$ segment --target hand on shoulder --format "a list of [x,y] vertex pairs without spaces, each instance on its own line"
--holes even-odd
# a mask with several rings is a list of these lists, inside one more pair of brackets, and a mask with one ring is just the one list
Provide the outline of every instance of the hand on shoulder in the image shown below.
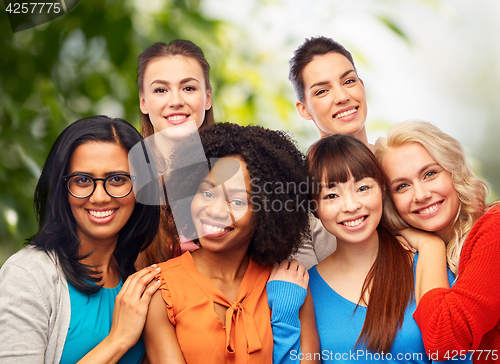
[[307,289],[308,286],[309,276],[307,271],[303,265],[300,265],[296,259],[292,259],[291,261],[285,260],[281,261],[281,263],[275,263],[272,270],[270,274],[269,281],[278,280],[284,281],[296,284],[303,288]]

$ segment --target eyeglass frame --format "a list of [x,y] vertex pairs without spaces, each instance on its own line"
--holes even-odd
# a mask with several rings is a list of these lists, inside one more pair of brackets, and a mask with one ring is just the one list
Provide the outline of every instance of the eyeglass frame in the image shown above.
[[[103,181],[103,187],[105,191],[110,197],[115,198],[123,198],[127,196],[132,192],[133,188],[133,184],[137,177],[137,176],[124,173],[114,173],[104,178],[96,178],[88,174],[82,173],[77,173],[69,175],[61,176],[65,182],[66,187],[69,193],[74,197],[79,199],[83,199],[91,197],[95,191],[97,185],[96,181]],[[125,176],[129,178],[131,182],[131,186],[130,190],[127,194],[120,196],[114,196],[109,193],[106,188],[106,181],[110,178],[116,176]],[[77,196],[72,193],[69,187],[69,179],[77,176],[84,176],[92,180],[94,188],[90,194],[84,197]]]

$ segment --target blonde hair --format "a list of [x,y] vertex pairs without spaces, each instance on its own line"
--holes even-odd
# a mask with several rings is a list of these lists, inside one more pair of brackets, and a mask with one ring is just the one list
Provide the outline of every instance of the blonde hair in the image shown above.
[[[395,125],[390,129],[386,138],[379,138],[375,144],[374,153],[381,165],[384,158],[391,149],[411,143],[418,143],[422,145],[433,159],[446,170],[451,173],[453,185],[459,196],[460,204],[454,222],[454,229],[453,236],[447,244],[447,263],[453,274],[458,275],[458,266],[462,247],[472,227],[485,211],[485,200],[488,190],[487,185],[476,176],[466,158],[464,150],[459,142],[429,122],[419,121],[407,121]],[[409,226],[400,216],[394,204],[390,193],[384,208],[384,222],[389,229],[394,230],[401,229]]]

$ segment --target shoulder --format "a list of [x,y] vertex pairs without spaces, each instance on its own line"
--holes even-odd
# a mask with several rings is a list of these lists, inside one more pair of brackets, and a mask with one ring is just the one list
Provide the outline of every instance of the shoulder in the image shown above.
[[10,257],[4,264],[1,269],[0,274],[3,280],[8,280],[12,275],[16,280],[24,278],[20,275],[28,276],[30,280],[40,286],[47,286],[56,284],[62,281],[65,282],[64,275],[59,266],[57,256],[54,252],[40,250],[33,246],[27,246],[22,249]]
[[469,235],[470,237],[479,234],[485,234],[491,235],[496,237],[500,230],[500,206],[496,206],[491,208],[486,211],[476,223],[473,227]]

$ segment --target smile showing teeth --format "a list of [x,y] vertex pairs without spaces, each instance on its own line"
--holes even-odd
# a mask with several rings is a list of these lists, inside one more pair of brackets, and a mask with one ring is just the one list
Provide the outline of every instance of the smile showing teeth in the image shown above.
[[99,211],[88,210],[89,214],[94,217],[101,218],[107,217],[113,214],[115,210]]
[[186,116],[188,115],[174,115],[166,117],[167,120],[172,121],[177,121],[182,120],[188,117]]
[[341,113],[336,114],[334,117],[337,118],[342,118],[350,115],[356,112],[358,110],[355,108],[351,108],[353,109],[350,109]]
[[365,217],[360,217],[360,218],[355,220],[342,222],[341,224],[342,224],[349,227],[355,227],[361,224],[365,219]]
[[439,207],[440,203],[437,203],[429,207],[422,210],[415,212],[418,214],[428,214],[433,212]]
[[222,228],[214,226],[204,223],[203,224],[208,230],[216,232],[220,232],[231,231],[232,229],[228,227],[224,228]]

